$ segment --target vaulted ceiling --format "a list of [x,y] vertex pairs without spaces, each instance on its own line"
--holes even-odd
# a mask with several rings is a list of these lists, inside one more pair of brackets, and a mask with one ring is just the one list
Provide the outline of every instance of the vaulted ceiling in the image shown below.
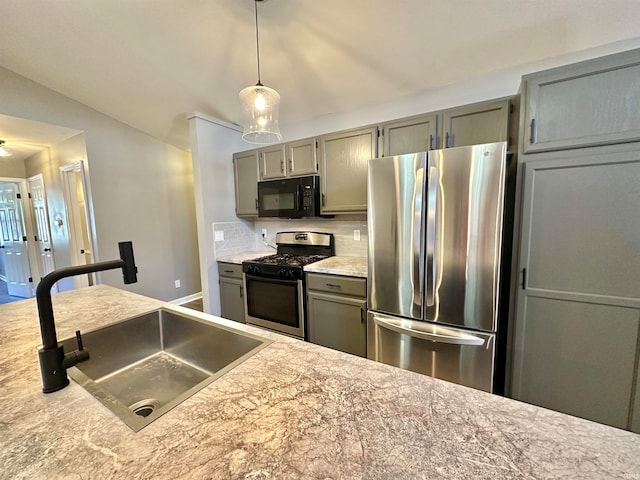
[[[640,2],[636,0],[266,0],[258,4],[262,82],[281,93],[281,125],[383,102],[498,71],[502,69],[640,36]],[[180,148],[190,148],[186,113],[198,111],[232,123],[240,123],[239,90],[257,82],[253,0],[2,0],[0,15],[0,65]]]

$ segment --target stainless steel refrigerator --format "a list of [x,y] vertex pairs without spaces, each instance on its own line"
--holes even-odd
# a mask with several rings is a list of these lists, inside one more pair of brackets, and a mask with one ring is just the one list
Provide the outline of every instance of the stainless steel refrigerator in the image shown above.
[[439,150],[370,160],[368,172],[368,293],[367,358],[486,391],[494,391],[500,295],[504,270],[510,265],[503,265],[503,229],[507,172],[507,148],[505,142]]

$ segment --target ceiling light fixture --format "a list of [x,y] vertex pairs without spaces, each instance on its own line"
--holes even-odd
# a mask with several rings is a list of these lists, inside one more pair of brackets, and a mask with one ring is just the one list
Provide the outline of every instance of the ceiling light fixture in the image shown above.
[[7,150],[4,146],[5,142],[4,140],[0,140],[0,157],[8,157],[12,155],[12,153]]
[[239,94],[242,107],[243,123],[243,133],[242,137],[246,142],[256,144],[270,144],[279,142],[283,139],[279,129],[278,119],[280,96],[274,89],[265,86],[261,83],[260,70],[258,19],[257,3],[264,0],[254,0],[255,14],[257,63],[258,81],[256,85],[244,88]]

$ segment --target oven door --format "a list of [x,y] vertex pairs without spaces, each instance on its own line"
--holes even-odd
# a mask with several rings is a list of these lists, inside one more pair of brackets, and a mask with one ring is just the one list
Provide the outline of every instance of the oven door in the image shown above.
[[287,179],[258,182],[258,217],[267,217],[298,218],[303,217],[303,209],[301,199],[301,187],[299,179]]
[[302,280],[272,278],[250,274],[245,274],[245,287],[246,319],[247,323],[263,327],[302,339],[305,339],[303,292]]

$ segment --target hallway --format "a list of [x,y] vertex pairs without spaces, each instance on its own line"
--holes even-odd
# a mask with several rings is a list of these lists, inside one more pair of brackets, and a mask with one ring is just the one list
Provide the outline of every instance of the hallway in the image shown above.
[[7,285],[5,281],[0,280],[0,304],[3,304],[21,300],[24,298],[8,295]]

